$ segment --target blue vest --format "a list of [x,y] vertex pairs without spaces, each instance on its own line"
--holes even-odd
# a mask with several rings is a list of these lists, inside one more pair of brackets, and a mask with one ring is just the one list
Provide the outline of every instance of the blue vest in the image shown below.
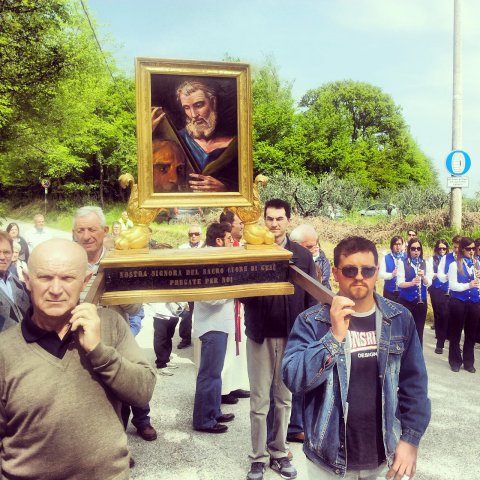
[[[442,282],[437,278],[439,277],[435,277],[432,282],[432,287],[443,291],[446,292],[448,291],[448,279],[446,282]],[[438,272],[438,267],[442,257],[433,256],[435,261],[435,257],[439,259],[438,265],[434,262],[436,261],[431,262],[433,263],[433,270],[436,275]],[[445,269],[446,269],[447,272],[447,266]],[[447,261],[447,257],[445,260]],[[451,263],[450,261],[449,264]]]
[[[476,303],[480,302],[479,290],[479,287],[471,288],[461,292],[450,290],[450,296],[464,302],[467,301],[471,301],[472,303]],[[466,269],[465,265],[463,265],[464,274],[459,270],[457,265],[457,283],[463,283],[468,284],[473,278],[469,275]]]
[[[391,273],[396,268],[395,261],[395,260],[392,254],[391,253],[385,256],[386,272]],[[394,293],[396,289],[397,283],[397,279],[395,276],[394,278],[387,280],[384,281],[384,289],[389,292]],[[398,261],[399,262],[403,260],[402,256]]]
[[[416,285],[405,288],[399,288],[400,293],[399,294],[400,298],[409,302],[414,302],[419,300],[419,294],[418,296],[419,289],[419,285]],[[405,282],[409,282],[413,280],[416,276],[416,270],[412,267],[408,269],[409,263],[407,258],[403,260],[405,272]],[[422,281],[421,286],[421,296],[423,301],[426,302],[427,295],[426,294],[427,290],[425,286]],[[422,269],[425,270],[425,262],[423,262]]]

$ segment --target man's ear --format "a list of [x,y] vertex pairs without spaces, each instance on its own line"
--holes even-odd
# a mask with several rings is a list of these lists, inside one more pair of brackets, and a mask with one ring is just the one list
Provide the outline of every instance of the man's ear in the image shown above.
[[93,272],[87,272],[85,276],[84,281],[82,288],[82,292],[86,288],[93,274]]
[[31,291],[30,282],[30,277],[28,271],[26,271],[26,270],[22,272],[23,274],[25,285],[27,289],[27,290]]
[[109,231],[109,227],[107,224],[104,228],[105,235],[106,233],[107,235]]
[[338,271],[337,267],[333,266],[335,267],[332,267],[332,273],[336,282],[338,282]]
[[217,238],[216,237],[215,242],[218,247],[222,247],[224,246],[223,239],[221,238]]

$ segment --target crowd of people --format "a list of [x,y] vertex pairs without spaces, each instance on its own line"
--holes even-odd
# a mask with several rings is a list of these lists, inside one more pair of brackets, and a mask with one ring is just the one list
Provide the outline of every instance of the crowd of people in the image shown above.
[[[422,349],[428,289],[435,315],[436,353],[442,354],[448,339],[451,370],[475,372],[473,348],[478,335],[479,279],[478,259],[480,243],[464,237],[453,238],[454,252],[443,238],[435,244],[433,257],[425,261],[421,242],[412,230],[407,243],[398,235],[390,241],[390,252],[380,260],[376,247],[369,239],[348,236],[335,247],[332,266],[321,249],[318,234],[311,225],[302,224],[289,232],[291,211],[288,201],[273,198],[264,204],[264,221],[279,247],[292,251],[292,263],[330,289],[331,274],[339,288],[330,305],[321,304],[296,284],[293,295],[276,295],[222,300],[136,304],[104,308],[84,302],[103,258],[114,244],[101,208],[84,206],[75,213],[71,240],[53,238],[45,227],[43,215],[35,215],[33,230],[21,238],[18,225],[12,222],[0,236],[0,331],[0,407],[1,471],[5,478],[129,479],[129,470],[134,464],[128,449],[125,431],[129,418],[143,440],[156,441],[157,433],[151,422],[149,404],[156,382],[174,374],[179,366],[172,362],[173,337],[177,327],[181,338],[178,349],[193,347],[197,374],[192,411],[192,429],[205,434],[224,434],[235,417],[222,408],[249,397],[251,433],[250,469],[246,480],[262,480],[267,465],[285,479],[297,478],[288,442],[303,442],[310,479],[357,478],[372,479],[384,476],[397,480],[415,475],[418,444],[430,421],[430,403],[427,396],[427,374]],[[189,225],[188,241],[177,248],[241,248],[244,223],[228,208],[204,232],[200,224]],[[155,366],[151,365],[135,342],[146,310],[153,315]],[[129,219],[123,214],[112,230],[130,229]],[[376,292],[377,278],[384,278],[383,297]],[[465,335],[463,350],[459,346],[462,330]],[[50,457],[53,450],[56,460],[53,466]]]

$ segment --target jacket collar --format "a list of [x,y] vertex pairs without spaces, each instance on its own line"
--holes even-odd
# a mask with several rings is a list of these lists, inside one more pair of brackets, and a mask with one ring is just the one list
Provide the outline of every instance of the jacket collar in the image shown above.
[[398,308],[398,304],[395,303],[374,292],[374,298],[377,306],[382,314],[383,318],[389,323],[391,323],[392,319],[396,316],[401,314],[401,310]]

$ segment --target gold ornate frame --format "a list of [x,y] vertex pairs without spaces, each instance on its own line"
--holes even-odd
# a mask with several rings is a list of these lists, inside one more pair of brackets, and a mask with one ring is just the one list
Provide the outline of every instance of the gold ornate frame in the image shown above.
[[[240,63],[188,61],[136,58],[137,133],[138,145],[138,176],[139,206],[145,208],[180,207],[198,207],[250,206],[253,200],[253,175],[251,129],[251,98],[249,65]],[[236,87],[235,103],[236,113],[236,129],[238,144],[238,191],[216,192],[177,192],[155,193],[153,182],[152,128],[152,98],[155,92],[152,92],[152,77],[155,85],[162,85],[162,81],[170,86],[175,79],[188,79],[202,77],[233,83]]]

